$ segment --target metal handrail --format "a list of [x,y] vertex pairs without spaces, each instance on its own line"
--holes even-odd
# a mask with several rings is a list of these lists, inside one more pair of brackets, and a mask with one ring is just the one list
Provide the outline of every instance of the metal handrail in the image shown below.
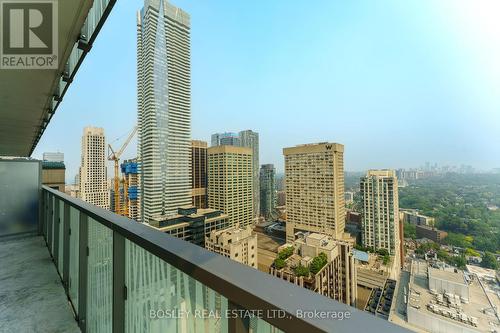
[[[43,185],[43,189],[86,215],[151,253],[210,288],[241,308],[251,310],[261,310],[264,315],[261,319],[286,332],[358,332],[364,330],[382,332],[404,332],[408,330],[349,306],[254,269],[190,243],[158,231],[148,226],[75,198]],[[313,311],[350,313],[350,318],[341,320],[318,318]],[[275,316],[278,311],[284,311],[286,315],[283,319]],[[309,311],[306,316],[301,316],[305,311]]]

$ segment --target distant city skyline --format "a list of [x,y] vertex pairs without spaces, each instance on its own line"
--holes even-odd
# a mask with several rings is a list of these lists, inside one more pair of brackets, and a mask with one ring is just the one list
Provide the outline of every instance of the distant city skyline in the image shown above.
[[[500,23],[496,18],[500,3],[484,0],[480,6],[464,1],[409,1],[402,4],[396,1],[343,3],[326,2],[312,6],[307,2],[298,0],[295,7],[284,1],[230,2],[203,3],[185,0],[170,2],[188,11],[193,19],[192,34],[192,138],[209,142],[212,133],[250,128],[260,134],[260,164],[274,163],[279,174],[283,173],[282,148],[298,144],[328,141],[339,142],[345,146],[345,171],[361,171],[369,169],[418,167],[428,161],[452,165],[470,164],[477,169],[487,170],[500,167],[500,57]],[[65,154],[68,183],[77,174],[80,161],[80,134],[85,126],[104,127],[109,143],[129,132],[136,123],[136,11],[143,6],[143,1],[135,0],[117,4],[76,79],[37,147],[32,157],[41,159],[43,152],[59,151]],[[121,159],[136,157],[136,144],[134,140]],[[301,17],[302,25],[296,25],[296,17]]]

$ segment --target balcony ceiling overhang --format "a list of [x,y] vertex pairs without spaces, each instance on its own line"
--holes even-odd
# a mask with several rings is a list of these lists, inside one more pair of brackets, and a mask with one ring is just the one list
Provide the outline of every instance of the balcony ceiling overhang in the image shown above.
[[[95,1],[96,9],[92,8],[94,1],[90,0],[58,0],[58,69],[0,69],[0,156],[30,156],[35,148],[73,77],[91,46],[90,39],[94,39],[108,15],[116,0],[104,0]],[[72,61],[74,68],[71,72],[71,76],[61,89],[62,76],[67,70],[68,61]],[[82,47],[82,51],[75,52],[76,46],[83,36],[90,42]],[[89,11],[98,13],[95,18],[89,20],[91,28],[87,26],[86,21]],[[91,31],[94,36],[85,36],[84,31]],[[81,30],[86,24],[86,30]]]

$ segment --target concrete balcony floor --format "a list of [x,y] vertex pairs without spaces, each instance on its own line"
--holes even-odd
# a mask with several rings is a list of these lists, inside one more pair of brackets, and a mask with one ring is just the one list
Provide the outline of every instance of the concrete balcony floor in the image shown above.
[[74,317],[55,266],[52,261],[42,236],[32,236],[6,239],[0,238],[0,332],[49,332],[53,333],[64,332],[80,332]]

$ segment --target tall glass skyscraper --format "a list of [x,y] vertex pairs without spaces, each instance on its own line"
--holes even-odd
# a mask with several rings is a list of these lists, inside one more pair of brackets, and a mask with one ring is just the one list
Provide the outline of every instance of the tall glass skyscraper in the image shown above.
[[261,166],[260,173],[260,215],[267,220],[273,220],[276,216],[275,211],[277,202],[276,185],[275,176],[276,172],[273,164],[265,164]]
[[259,159],[259,134],[251,130],[245,130],[239,132],[240,145],[243,147],[252,148],[253,157],[252,155],[253,163],[253,171],[252,175],[253,183],[253,211],[255,217],[259,215],[260,209],[260,201],[259,168],[260,164]]
[[211,136],[211,146],[213,147],[222,145],[239,146],[240,146],[240,139],[238,135],[238,134],[230,132],[227,132],[223,133],[216,133]]
[[163,0],[145,0],[144,8],[138,13],[137,22],[138,98],[138,114],[139,136],[138,153],[142,168],[140,199],[142,208],[141,220],[148,223],[153,217],[175,214],[178,207],[191,204],[191,140],[191,98],[190,75],[190,18],[187,13]]

